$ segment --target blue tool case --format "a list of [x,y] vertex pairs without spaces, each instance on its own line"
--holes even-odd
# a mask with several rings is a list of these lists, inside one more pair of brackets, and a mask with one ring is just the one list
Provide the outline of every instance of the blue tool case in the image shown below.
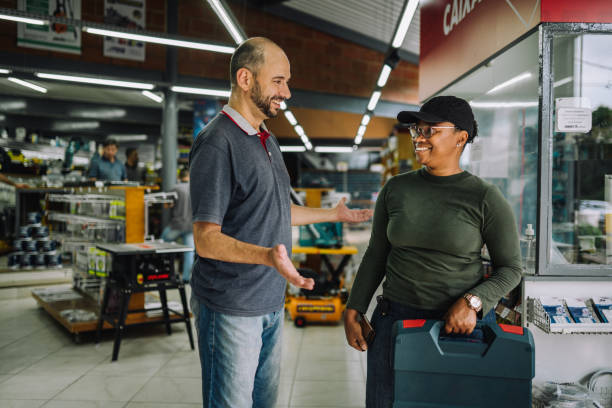
[[393,327],[393,335],[394,347],[392,355],[394,374],[394,399],[393,408],[460,408],[491,408],[528,408],[532,407],[531,396],[531,382],[535,373],[535,349],[532,334],[525,328],[516,326],[498,325],[493,322],[478,322],[474,335],[469,337],[440,337],[445,322],[434,320],[398,320]]

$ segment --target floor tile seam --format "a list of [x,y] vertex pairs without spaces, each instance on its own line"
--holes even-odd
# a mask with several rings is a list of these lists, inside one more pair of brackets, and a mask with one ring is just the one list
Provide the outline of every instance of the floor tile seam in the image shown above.
[[0,348],[0,352],[5,348],[10,346],[16,343],[22,339],[27,336],[30,336],[34,334],[39,331],[43,330],[45,328],[38,328],[38,329],[31,332],[26,335],[22,336],[19,338],[1,347]]
[[78,376],[74,381],[69,384],[53,395],[53,397],[49,400],[54,400],[57,396],[70,387],[80,380],[83,376]]
[[[167,362],[171,360],[172,358],[179,351],[175,351],[170,357],[169,359],[168,359],[158,367],[157,371],[154,372],[147,381],[145,381],[141,387],[131,396],[127,403],[128,404],[132,402],[142,402],[140,401],[134,401],[134,399],[145,387],[151,380],[151,379],[156,378],[155,376]],[[156,377],[159,378],[161,377]]]
[[299,339],[298,354],[295,366],[293,370],[294,371],[292,377],[291,385],[289,393],[289,397],[288,401],[290,407],[291,405],[291,401],[293,396],[293,392],[296,380],[298,367],[299,363],[299,352],[301,351],[304,340],[304,334],[303,332]]

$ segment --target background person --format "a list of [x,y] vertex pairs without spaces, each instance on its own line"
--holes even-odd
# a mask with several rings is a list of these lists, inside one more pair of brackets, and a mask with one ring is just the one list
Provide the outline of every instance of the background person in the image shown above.
[[[182,169],[179,173],[179,183],[176,184],[172,191],[176,193],[178,197],[173,201],[171,219],[168,226],[164,228],[161,237],[165,242],[173,242],[180,239],[182,244],[194,248],[191,203],[189,193],[189,169]],[[189,282],[193,263],[194,251],[183,252],[182,278],[185,283]]]
[[[471,143],[477,135],[477,126],[470,106],[465,100],[451,96],[431,98],[418,112],[402,112],[397,116],[400,122],[416,124],[411,130],[417,158],[424,168],[391,178],[382,189],[376,203],[370,241],[352,288],[345,313],[345,330],[348,344],[360,351],[368,350],[367,363],[366,407],[388,407],[392,405],[394,384],[390,356],[392,344],[391,333],[393,322],[402,319],[444,319],[446,333],[471,334],[478,318],[494,319],[493,309],[501,297],[513,289],[521,280],[521,261],[518,232],[511,207],[497,188],[459,167],[459,159],[466,143]],[[358,313],[365,313],[372,297],[384,277],[383,295],[372,315],[372,323],[377,334],[369,348],[365,342],[358,321]],[[489,251],[494,271],[488,279],[483,279],[481,249],[485,243]]]
[[125,165],[127,180],[130,181],[135,181],[144,184],[145,178],[145,169],[139,166],[139,158],[138,151],[135,147],[131,147],[126,149],[126,160]]
[[107,181],[127,181],[127,176],[124,164],[116,158],[116,156],[118,149],[118,142],[112,138],[108,138],[103,143],[103,153],[101,157],[91,159],[88,174],[89,179]]
[[314,281],[300,276],[290,259],[292,238],[291,225],[338,221],[359,222],[370,218],[371,210],[349,210],[342,201],[333,209],[315,209],[290,205],[290,182],[277,139],[269,134],[263,121],[279,114],[281,102],[289,98],[290,64],[283,50],[266,38],[253,38],[244,42],[235,50],[230,63],[231,94],[228,105],[198,134],[190,153],[190,186],[197,257],[192,276],[192,310],[195,316],[202,371],[203,407],[266,408],[275,406],[280,382],[281,338],[284,315],[284,298],[287,281],[301,288],[313,289]]

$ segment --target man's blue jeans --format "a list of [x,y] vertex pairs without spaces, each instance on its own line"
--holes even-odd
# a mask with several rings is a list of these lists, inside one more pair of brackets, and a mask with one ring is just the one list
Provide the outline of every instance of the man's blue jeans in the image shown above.
[[201,302],[192,294],[191,305],[198,334],[198,342],[202,371],[203,408],[271,408],[275,406],[277,398],[280,378],[281,348],[281,340],[284,317],[284,310],[261,316],[251,317],[234,316],[213,311]]
[[[192,231],[182,231],[173,229],[168,226],[163,230],[161,237],[163,241],[168,242],[174,242],[181,238],[182,244],[189,247],[194,248],[194,240]],[[190,279],[192,266],[194,261],[194,251],[184,252],[183,257],[182,278],[184,282],[188,282]]]

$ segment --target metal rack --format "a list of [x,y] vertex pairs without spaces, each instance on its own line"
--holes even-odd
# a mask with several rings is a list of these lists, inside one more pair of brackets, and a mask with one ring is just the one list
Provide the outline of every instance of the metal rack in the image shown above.
[[[548,334],[600,334],[598,335],[612,334],[612,323],[552,323],[549,316],[545,311],[539,299],[531,298],[527,298],[527,316],[528,322],[534,324],[543,331]],[[594,318],[598,320],[597,315],[594,310],[592,304],[589,300],[586,304]],[[563,306],[567,307],[564,302]]]

